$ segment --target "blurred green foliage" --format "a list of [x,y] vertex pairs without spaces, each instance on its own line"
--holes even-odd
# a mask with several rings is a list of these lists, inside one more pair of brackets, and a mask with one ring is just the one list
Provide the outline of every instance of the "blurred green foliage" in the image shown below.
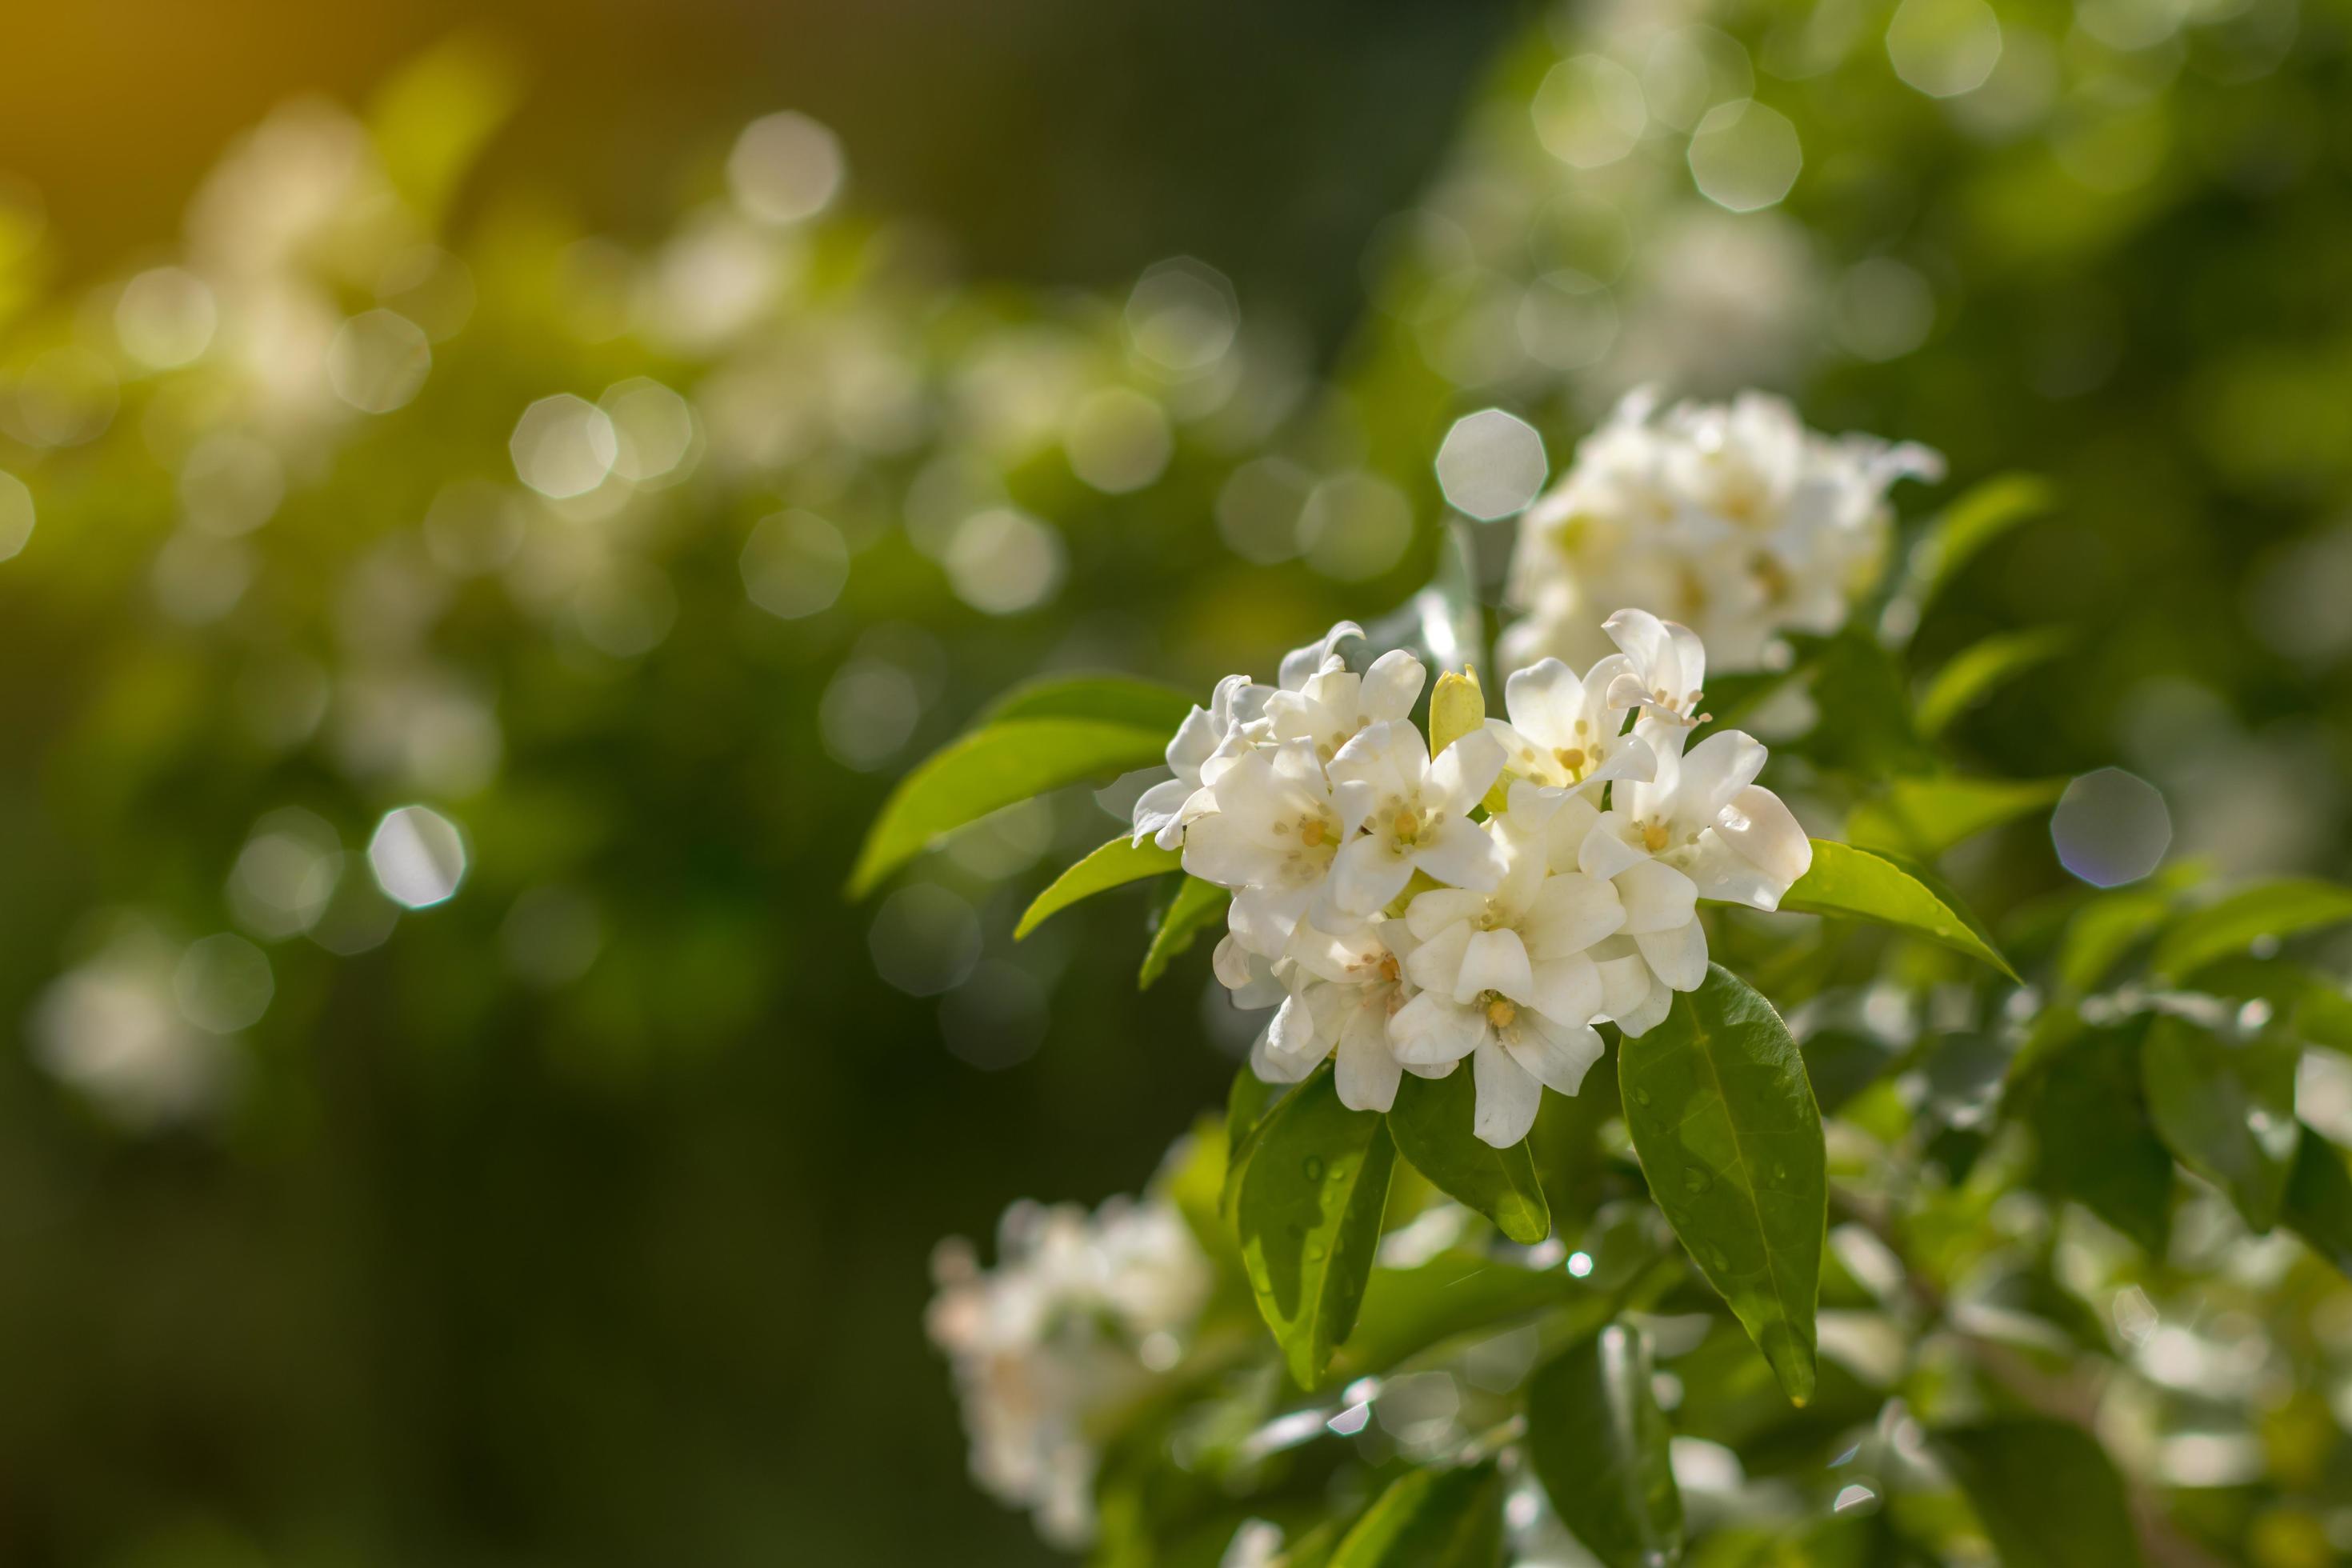
[[[26,1563],[1035,1561],[1025,1530],[970,1491],[945,1380],[918,1348],[930,1238],[986,1229],[1008,1198],[1130,1189],[1227,1079],[1196,952],[1139,1005],[1131,924],[1068,916],[1011,945],[1025,900],[1116,824],[1084,791],[976,826],[907,875],[932,895],[845,910],[836,897],[889,777],[1037,669],[1118,668],[1199,689],[1347,616],[1378,615],[1429,574],[1444,512],[1429,462],[1455,415],[1502,403],[1543,429],[1557,474],[1580,429],[1634,381],[1700,395],[1753,383],[1796,390],[1812,424],[1927,441],[1965,482],[2011,469],[2049,476],[2053,510],[1984,543],[1923,606],[1910,667],[1851,668],[1822,696],[1929,679],[1990,633],[2063,631],[2048,658],[1952,715],[1947,739],[1988,773],[2039,780],[2121,760],[2166,790],[2177,849],[2231,873],[2345,870],[2352,231],[2352,14],[2337,0],[2000,5],[2000,52],[1982,87],[1937,100],[1898,76],[1879,3],[1548,13],[1501,52],[1434,184],[1302,313],[1357,322],[1335,354],[1202,269],[1176,293],[1046,289],[959,276],[935,237],[849,197],[782,226],[748,216],[717,125],[671,233],[635,247],[590,233],[531,187],[457,193],[517,86],[497,58],[463,46],[406,67],[362,121],[289,110],[214,175],[179,252],[99,279],[57,279],[36,206],[0,196],[0,468],[26,484],[35,522],[0,583],[0,1009],[26,1043],[0,1057],[0,1559]],[[566,501],[524,488],[517,423],[539,398],[619,399],[644,378],[692,401],[690,457]],[[2083,903],[2032,818],[1966,845],[1946,866],[2015,949]],[[1784,201],[1733,216],[1694,189],[1689,135],[1749,94],[1792,127],[1803,163]],[[1564,58],[1612,58],[1650,106],[1622,155],[1579,169],[1548,150],[1546,82]],[[374,891],[364,853],[384,812],[422,802],[463,832],[467,874],[446,906],[402,913]],[[2325,1387],[2291,1387],[2265,1417],[2263,1462],[2287,1492],[2326,1497],[2347,1461]],[[2278,1568],[2327,1560],[2326,1520],[2215,1488],[2211,1532]],[[1051,586],[991,584],[968,519],[1009,505],[1050,535]],[[415,324],[430,369],[398,407],[362,412],[415,363],[335,337],[373,310]],[[2222,1302],[2289,1336],[2322,1333],[2302,1278]],[[150,264],[182,268],[213,302],[207,342],[171,366],[193,309],[175,279],[125,300]],[[915,970],[878,977],[868,930],[914,931]],[[1972,1257],[1989,1223],[1960,1194],[1938,1220]],[[1747,1413],[1686,1412],[1730,1442]],[[590,453],[615,465],[625,419]]]

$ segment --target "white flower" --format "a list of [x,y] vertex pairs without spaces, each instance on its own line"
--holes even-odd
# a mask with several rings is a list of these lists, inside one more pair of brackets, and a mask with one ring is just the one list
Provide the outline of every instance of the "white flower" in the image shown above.
[[[1759,742],[1740,731],[1718,731],[1685,752],[1705,677],[1706,651],[1690,629],[1635,611],[1620,611],[1606,625],[1623,650],[1625,668],[1612,679],[1609,702],[1641,708],[1633,735],[1645,742],[1653,765],[1648,777],[1621,777],[1611,784],[1608,810],[1598,813],[1581,795],[1562,800],[1544,826],[1549,860],[1555,868],[1574,868],[1613,887],[1625,914],[1622,926],[1593,953],[1605,994],[1603,1015],[1637,1037],[1664,1016],[1674,992],[1694,990],[1705,980],[1708,951],[1696,905],[1701,896],[1769,910],[1811,865],[1811,842],[1777,795],[1754,783],[1769,753]],[[1511,815],[1517,817],[1532,807],[1531,786],[1514,784]]]
[[1507,593],[1527,616],[1506,633],[1502,651],[1507,665],[1526,665],[1549,653],[1578,662],[1600,653],[1600,616],[1612,606],[1633,604],[1694,625],[1725,668],[1757,668],[1780,632],[1834,632],[1883,571],[1892,517],[1885,493],[1898,479],[1938,477],[1941,459],[1923,447],[1857,435],[1833,438],[1807,430],[1784,399],[1749,392],[1727,404],[1680,404],[1660,413],[1652,395],[1636,392],[1583,442],[1561,483],[1529,512],[1518,540]]
[[1174,1207],[1163,1202],[1113,1199],[1090,1216],[1080,1206],[1015,1204],[1003,1217],[996,1268],[983,1271],[967,1242],[944,1242],[933,1258],[938,1290],[926,1317],[929,1336],[950,1356],[969,1436],[974,1479],[1002,1500],[1031,1509],[1040,1534],[1057,1547],[1082,1548],[1094,1535],[1093,1489],[1102,1426],[1178,1362],[1212,1288],[1211,1267]]
[[1462,736],[1433,762],[1419,731],[1408,721],[1375,723],[1349,741],[1328,765],[1347,840],[1332,867],[1332,902],[1344,913],[1369,917],[1402,894],[1415,869],[1456,888],[1491,889],[1504,869],[1496,842],[1466,817],[1492,785],[1503,764],[1502,746],[1483,730]]
[[1507,871],[1491,893],[1433,888],[1415,897],[1404,921],[1418,943],[1407,961],[1407,975],[1421,990],[1391,1020],[1394,1055],[1406,1066],[1444,1068],[1469,1056],[1476,1077],[1475,1135],[1500,1148],[1519,1142],[1532,1124],[1543,1086],[1573,1095],[1603,1045],[1590,1025],[1605,1004],[1601,978],[1587,950],[1622,927],[1625,916],[1612,885],[1579,872],[1551,872],[1543,821],[1569,797],[1522,783],[1513,788],[1511,810],[1493,826]]
[[1402,920],[1373,920],[1336,936],[1305,922],[1297,927],[1285,958],[1271,969],[1284,991],[1279,1009],[1253,1049],[1251,1064],[1261,1080],[1297,1083],[1328,1058],[1335,1058],[1335,1086],[1341,1102],[1352,1110],[1387,1111],[1392,1105],[1402,1068],[1391,1047],[1390,1019],[1414,994],[1404,970],[1417,943]]
[[1229,763],[1213,786],[1214,809],[1190,821],[1182,829],[1182,864],[1189,874],[1235,889],[1229,922],[1232,932],[1248,949],[1270,958],[1279,955],[1301,916],[1320,898],[1351,826],[1330,779],[1307,740],[1249,749]]
[[1418,659],[1404,650],[1392,650],[1381,656],[1362,677],[1349,671],[1336,655],[1297,689],[1277,690],[1267,699],[1265,709],[1269,731],[1276,741],[1308,741],[1319,759],[1328,764],[1346,742],[1372,723],[1407,721],[1425,681],[1425,670]]
[[1150,837],[1162,848],[1174,849],[1180,847],[1185,824],[1213,805],[1213,795],[1204,793],[1228,764],[1249,748],[1255,731],[1261,730],[1268,689],[1240,675],[1230,675],[1218,684],[1208,710],[1195,705],[1166,748],[1166,761],[1175,776],[1152,786],[1137,800],[1133,812],[1133,843]]
[[1509,720],[1488,719],[1486,729],[1503,745],[1507,772],[1541,785],[1579,789],[1596,799],[1602,784],[1622,777],[1648,778],[1654,765],[1646,739],[1622,731],[1625,704],[1611,700],[1620,679],[1633,672],[1633,662],[1621,653],[1598,661],[1580,680],[1557,658],[1548,658],[1507,677],[1505,696]]

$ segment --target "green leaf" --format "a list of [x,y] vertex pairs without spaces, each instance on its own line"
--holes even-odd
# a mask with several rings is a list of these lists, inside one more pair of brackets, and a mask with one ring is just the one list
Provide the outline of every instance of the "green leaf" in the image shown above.
[[1496,1464],[1491,1461],[1458,1469],[1413,1469],[1394,1481],[1351,1528],[1328,1560],[1327,1568],[1495,1568],[1502,1557],[1504,1479]]
[[2013,980],[2018,977],[1981,924],[1933,872],[1898,855],[1814,838],[1812,866],[1780,900],[1780,910],[1873,920],[1926,938],[1985,963]]
[[1391,1369],[1397,1363],[1455,1336],[1492,1331],[1545,1310],[1580,1301],[1599,1309],[1586,1286],[1558,1267],[1538,1270],[1498,1260],[1484,1251],[1461,1247],[1410,1268],[1374,1268],[1355,1328],[1325,1373],[1321,1387],[1342,1384],[1359,1375]]
[[2339,1270],[2352,1276],[2352,1173],[2347,1173],[2344,1153],[2334,1143],[2306,1126],[2301,1129],[2282,1218],[2286,1226]]
[[1093,718],[1021,718],[992,723],[962,736],[920,763],[894,788],[865,840],[848,886],[849,897],[863,898],[893,870],[952,831],[990,813],[1078,780],[1142,767],[1161,760],[1171,731]]
[[1349,1110],[1339,1100],[1332,1071],[1327,1063],[1277,1103],[1251,1140],[1239,1180],[1236,1211],[1243,1258],[1261,1312],[1277,1340],[1293,1379],[1302,1388],[1312,1388],[1336,1348],[1353,1329],[1378,1247],[1381,1221],[1394,1165],[1393,1147],[1379,1112]]
[[1627,1125],[1654,1197],[1710,1283],[1726,1298],[1795,1404],[1805,1404],[1816,1386],[1815,1315],[1826,1220],[1825,1154],[1821,1120],[1797,1046],[1768,1001],[1719,965],[1712,965],[1698,991],[1676,995],[1668,1016],[1647,1035],[1621,1045],[1618,1064]]
[[2352,889],[2315,879],[2285,879],[2252,887],[2182,918],[2159,942],[2150,962],[2154,973],[2175,981],[2189,978],[2204,965],[2249,948],[2263,939],[2279,939],[2352,920]]
[[1459,1070],[1433,1080],[1405,1073],[1388,1117],[1389,1131],[1404,1158],[1443,1193],[1490,1218],[1512,1240],[1528,1246],[1543,1240],[1550,1234],[1550,1215],[1528,1142],[1524,1140],[1507,1149],[1497,1149],[1474,1135],[1475,1090],[1469,1072]]
[[2278,1222],[2298,1144],[2294,1099],[2299,1048],[2274,1039],[2230,1040],[2174,1014],[2151,1018],[2140,1051],[2142,1079],[2152,1121],[2164,1142],[2184,1164],[2224,1190],[2252,1229],[2266,1233]]
[[2038,1143],[2038,1180],[2047,1191],[2082,1204],[2149,1252],[2161,1258],[2168,1242],[2174,1162],[2148,1114],[2138,1063],[2140,1038],[2147,1021],[2135,1019],[2120,1025],[2079,1028],[2043,1047],[2029,1115]]
[[1858,627],[1853,626],[1822,644],[1811,666],[1811,691],[1818,710],[1832,717],[1815,725],[1797,749],[1824,767],[1869,780],[1932,771],[1937,760],[1919,736],[1912,719],[1910,696],[1896,664],[1886,649]]
[[1652,1355],[1646,1334],[1622,1322],[1612,1322],[1544,1365],[1529,1384],[1527,1411],[1528,1453],[1558,1514],[1580,1543],[1608,1568],[1666,1568],[1682,1558],[1683,1509],[1670,1464],[1668,1426],[1652,1394]]
[[1101,846],[1068,868],[1032,902],[1014,929],[1014,940],[1021,940],[1047,918],[1074,904],[1112,888],[1180,868],[1181,852],[1160,848],[1148,840],[1139,847],[1124,834]]
[[1048,677],[1015,687],[982,713],[973,728],[1011,721],[1039,719],[1070,719],[1119,724],[1159,732],[1162,750],[1195,705],[1191,696],[1171,687],[1115,675],[1089,675],[1075,677]]
[[1922,608],[1933,601],[1969,561],[2004,533],[2050,510],[2055,499],[2049,483],[2035,475],[2013,473],[1989,478],[1955,499],[1931,524],[1913,550],[1909,564],[1910,595]]
[[2062,655],[2073,646],[2075,637],[2068,628],[2046,627],[1998,635],[1979,641],[1948,659],[1922,689],[1913,713],[1920,733],[1932,739],[1943,735],[1958,718],[2002,684]]
[[1988,1533],[2004,1568],[2137,1568],[2141,1562],[2123,1481],[2095,1438],[2072,1425],[2052,1419],[2020,1416],[1942,1431],[1935,1443]]
[[1272,1084],[1263,1079],[1246,1064],[1238,1070],[1229,1090],[1225,1120],[1229,1166],[1239,1166],[1244,1144],[1258,1127],[1264,1116],[1286,1086]]
[[1302,1533],[1285,1545],[1275,1561],[1275,1568],[1328,1568],[1342,1534],[1342,1524],[1336,1521],[1325,1521]]
[[1222,917],[1232,897],[1230,890],[1187,875],[1177,887],[1170,902],[1159,916],[1139,974],[1139,988],[1148,989],[1163,975],[1171,962],[1191,948],[1200,932]]
[[2056,961],[2061,984],[2075,994],[2086,993],[2097,986],[2123,956],[2160,926],[2170,914],[2174,900],[2167,891],[2151,889],[2135,889],[2101,895],[2084,906],[2070,921]]
[[1875,798],[1857,805],[1848,817],[1847,837],[1854,847],[1891,851],[1931,861],[1969,837],[2055,804],[2065,786],[2063,782],[2021,782],[1948,777],[1897,779]]

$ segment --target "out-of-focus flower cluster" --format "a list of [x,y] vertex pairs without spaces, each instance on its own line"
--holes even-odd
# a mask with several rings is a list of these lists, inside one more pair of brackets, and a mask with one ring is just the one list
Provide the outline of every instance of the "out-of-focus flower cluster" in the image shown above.
[[1389,1110],[1404,1071],[1437,1079],[1468,1061],[1475,1077],[1475,1133],[1498,1148],[1518,1143],[1533,1125],[1543,1088],[1572,1095],[1604,1048],[1596,1022],[1638,1037],[1665,1016],[1674,992],[1697,988],[1708,968],[1700,897],[1770,910],[1811,864],[1808,837],[1779,797],[1757,783],[1767,750],[1745,733],[1725,730],[1687,744],[1703,714],[1706,651],[1690,629],[1626,608],[1604,624],[1619,649],[1579,675],[1553,658],[1513,672],[1505,685],[1508,716],[1448,732],[1448,693],[1432,700],[1435,747],[1411,719],[1426,671],[1410,652],[1388,651],[1360,674],[1337,649],[1362,633],[1350,622],[1287,657],[1272,689],[1231,676],[1178,732],[1167,754],[1174,777],[1138,801],[1134,833],[1181,849],[1186,872],[1234,890],[1215,972],[1244,1008],[1275,1008],[1250,1057],[1262,1079],[1294,1083],[1333,1057],[1339,1098],[1353,1110]]
[[1502,656],[1514,665],[1547,656],[1582,661],[1603,646],[1601,617],[1622,604],[1649,607],[1694,626],[1721,669],[1757,669],[1781,632],[1832,633],[1844,624],[1851,602],[1874,589],[1885,572],[1893,518],[1885,491],[1898,478],[1940,478],[1940,458],[1921,447],[1859,435],[1832,438],[1807,430],[1787,400],[1752,392],[1722,405],[1680,404],[1661,410],[1651,395],[1636,392],[1580,445],[1568,476],[1522,519],[1507,588],[1523,617],[1506,633]]
[[994,1267],[982,1269],[971,1245],[958,1237],[940,1244],[933,1261],[938,1291],[927,1316],[929,1336],[951,1363],[971,1442],[971,1468],[976,1482],[1003,1501],[1031,1510],[1041,1536],[1070,1549],[1087,1544],[1095,1529],[1094,1492],[1101,1442],[1121,1411],[1183,1360],[1213,1282],[1213,1268],[1177,1209],[1165,1200],[1113,1198],[1091,1214],[1076,1205],[1016,1204],[1002,1217]]

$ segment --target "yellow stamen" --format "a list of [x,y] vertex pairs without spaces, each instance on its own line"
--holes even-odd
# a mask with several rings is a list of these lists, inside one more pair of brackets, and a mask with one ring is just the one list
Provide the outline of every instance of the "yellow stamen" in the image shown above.
[[1564,770],[1572,775],[1580,775],[1586,765],[1586,753],[1581,748],[1559,748],[1554,751],[1555,759]]
[[1509,1000],[1501,996],[1490,994],[1485,1008],[1486,1018],[1492,1027],[1498,1029],[1508,1027],[1516,1019],[1517,1008]]
[[1664,850],[1667,846],[1669,836],[1668,830],[1663,824],[1654,822],[1642,825],[1641,830],[1643,844],[1649,852],[1654,854]]
[[1300,829],[1300,842],[1307,847],[1318,847],[1326,842],[1327,830],[1324,823],[1318,819],[1305,821]]

